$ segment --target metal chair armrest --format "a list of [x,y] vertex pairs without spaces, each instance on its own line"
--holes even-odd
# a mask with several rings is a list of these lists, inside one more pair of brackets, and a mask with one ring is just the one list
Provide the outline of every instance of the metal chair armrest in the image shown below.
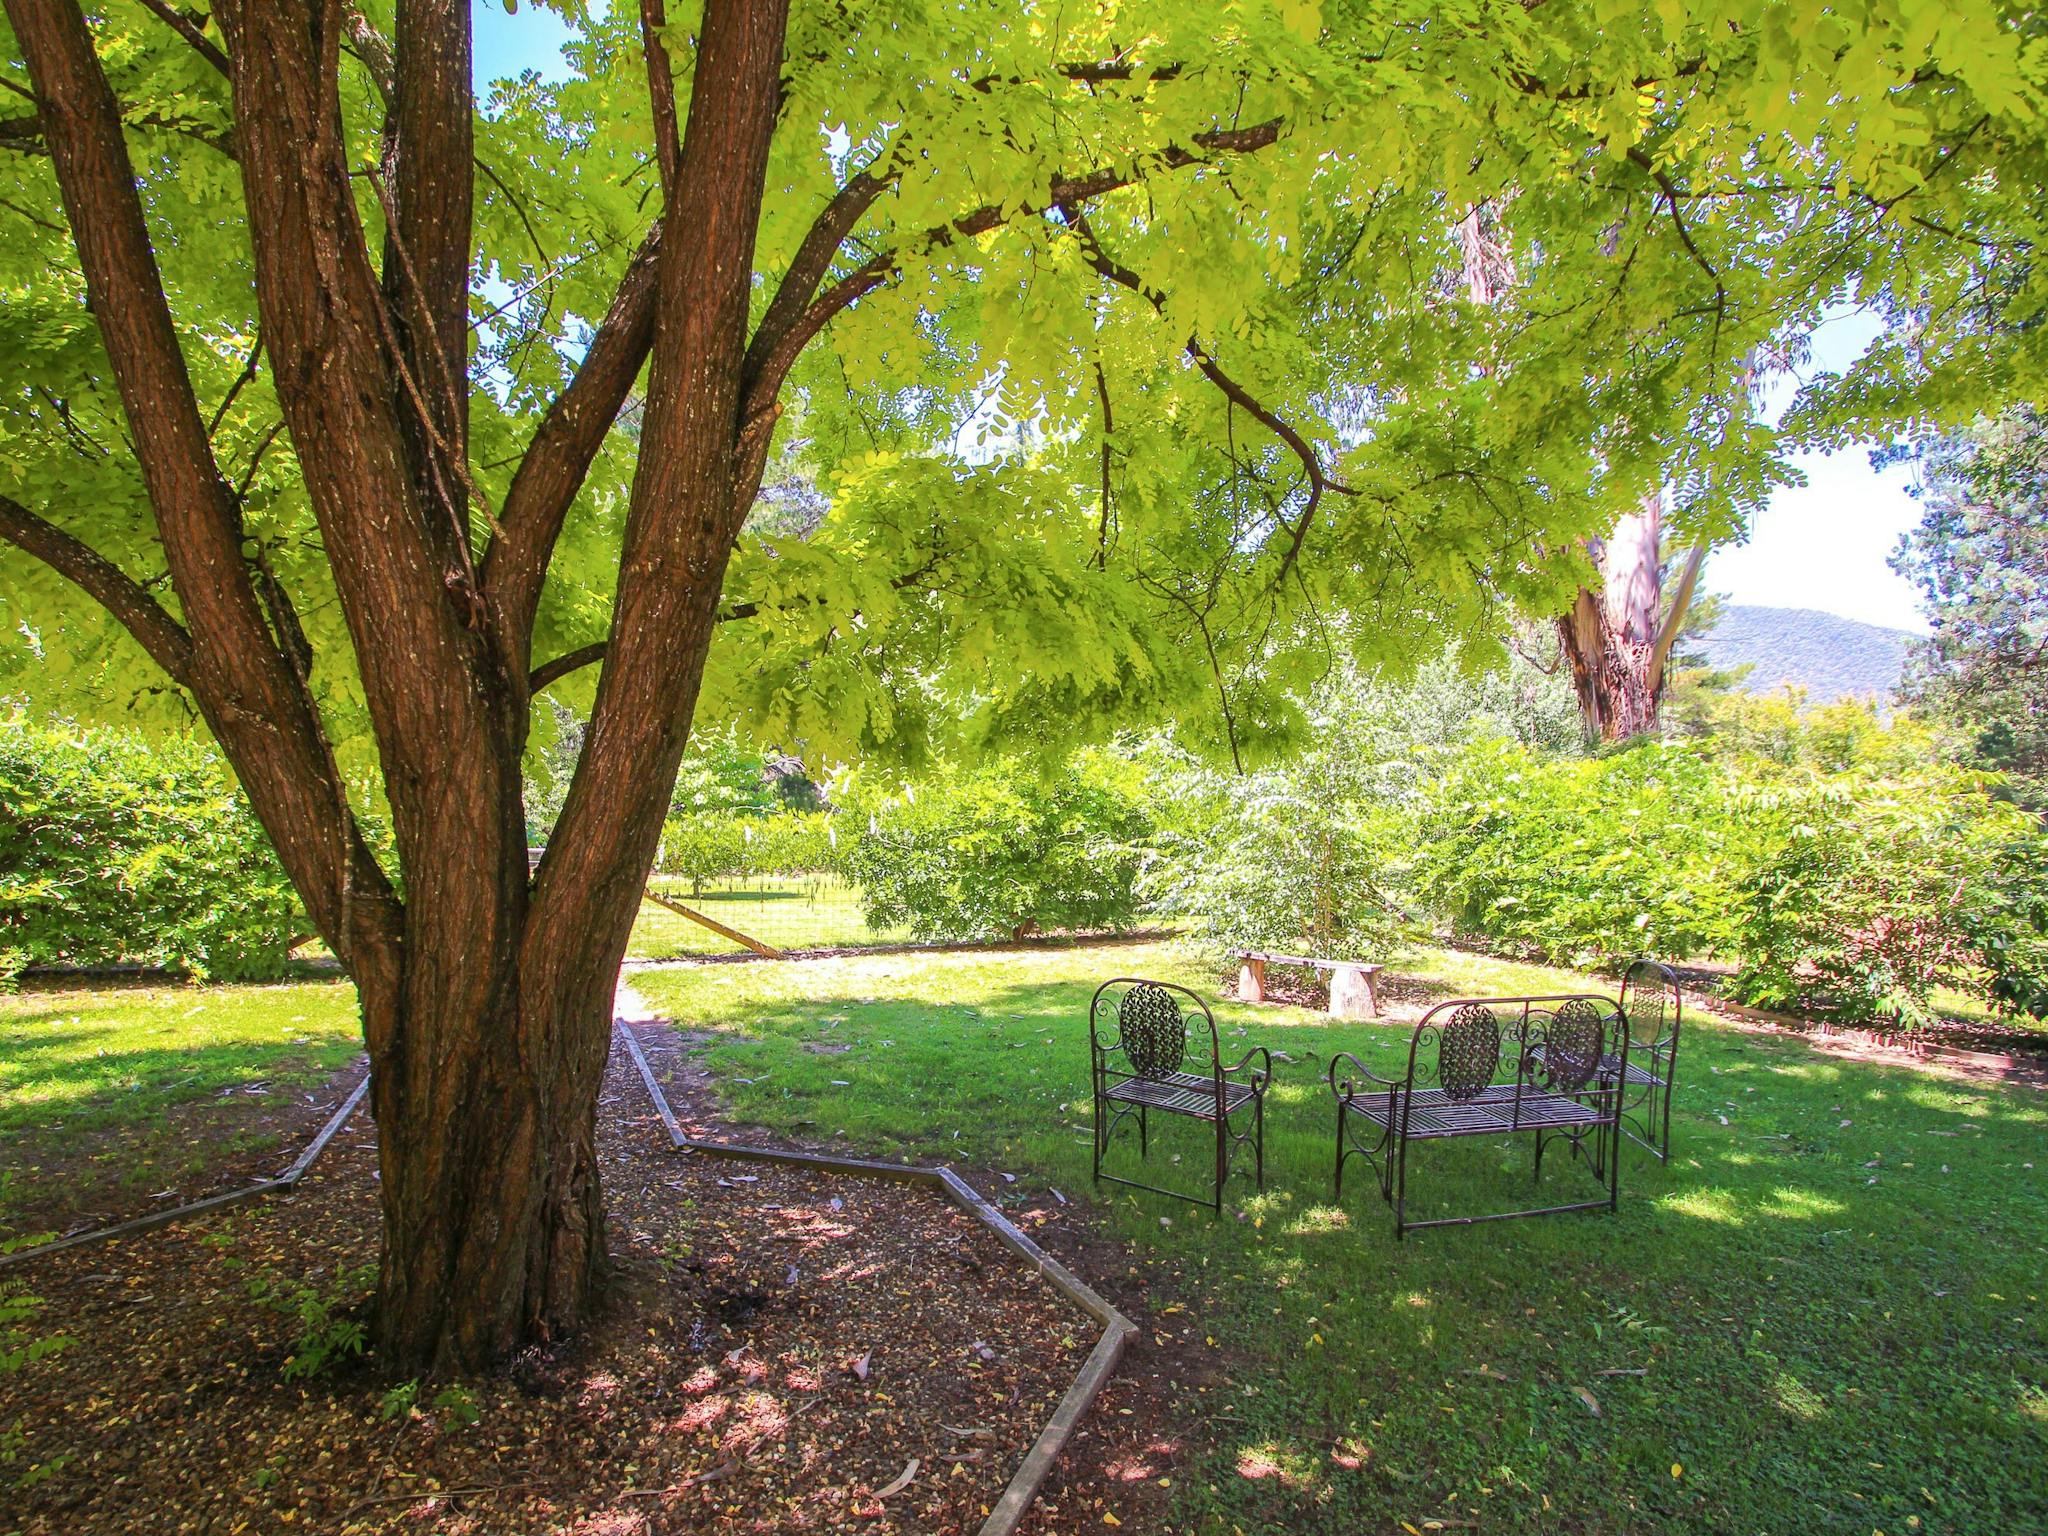
[[1270,1050],[1262,1046],[1251,1047],[1234,1065],[1222,1066],[1219,1061],[1218,1070],[1220,1076],[1232,1076],[1244,1070],[1254,1057],[1262,1058],[1262,1065],[1258,1073],[1258,1085],[1260,1092],[1272,1079],[1272,1067]]
[[1385,1078],[1372,1071],[1353,1052],[1341,1051],[1333,1055],[1326,1075],[1333,1091],[1340,1100],[1349,1101],[1363,1084],[1356,1085],[1348,1075],[1340,1082],[1337,1075],[1341,1064],[1348,1062],[1360,1078],[1373,1085],[1391,1092],[1399,1090],[1403,1085],[1401,1081]]

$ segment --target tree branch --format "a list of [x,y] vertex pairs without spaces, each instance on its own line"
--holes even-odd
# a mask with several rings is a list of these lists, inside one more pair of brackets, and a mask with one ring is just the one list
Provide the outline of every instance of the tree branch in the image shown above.
[[659,225],[647,235],[628,267],[606,315],[595,332],[575,376],[551,404],[522,457],[499,514],[501,531],[493,537],[482,565],[482,585],[495,606],[507,655],[521,665],[530,653],[531,630],[552,552],[572,503],[619,414],[648,355],[654,335],[662,229]]
[[[1276,588],[1293,571],[1325,491],[1351,496],[1357,491],[1329,477],[1317,451],[1290,423],[1262,402],[1223,369],[1197,338],[1190,336],[1184,349],[1202,373],[1225,397],[1271,431],[1300,462],[1309,487],[1306,503],[1292,525],[1275,508],[1275,519],[1291,536],[1276,579]],[[1086,216],[1077,210],[1065,210],[1067,225],[1082,243],[1084,259],[1101,275],[1146,299],[1163,316],[1166,296],[1145,284],[1135,272],[1115,261],[1102,246]]]
[[390,134],[390,187],[377,186],[387,219],[382,286],[398,342],[397,364],[425,394],[416,431],[409,412],[398,413],[415,485],[443,500],[450,520],[451,550],[466,565],[470,558],[467,521],[457,481],[468,481],[468,296],[474,224],[472,40],[469,0],[397,0]]
[[1668,611],[1655,638],[1647,670],[1649,687],[1654,698],[1661,690],[1665,668],[1677,638],[1683,628],[1708,550],[1707,544],[1703,540],[1689,552],[1678,583],[1672,594]]
[[[813,299],[812,294],[855,222],[896,179],[893,173],[856,188],[857,177],[821,211],[778,290],[748,350],[748,387],[742,414],[750,433],[773,423],[776,397],[789,370],[806,345],[841,311],[889,279],[908,255],[926,253],[1057,207],[1070,207],[1142,181],[1152,173],[1213,164],[1215,155],[1253,153],[1277,143],[1285,128],[1285,119],[1275,118],[1248,127],[1211,130],[1192,136],[1189,146],[1173,144],[1124,165],[1051,178],[1045,198],[1036,204],[986,205],[926,231],[895,250],[872,256]],[[765,461],[765,436],[759,449]]]
[[528,694],[538,694],[553,683],[578,670],[601,661],[607,650],[606,642],[599,641],[591,643],[557,657],[533,670],[528,681]]
[[143,4],[182,36],[203,59],[225,78],[229,72],[228,61],[223,51],[205,36],[200,21],[183,13],[167,0],[142,0]]
[[671,205],[676,195],[681,142],[673,72],[664,37],[667,21],[663,0],[640,0],[640,22],[655,141],[656,156],[665,200]]
[[111,561],[12,498],[0,494],[0,536],[74,583],[119,622],[175,682],[189,690],[194,689],[194,650],[191,636],[146,590]]

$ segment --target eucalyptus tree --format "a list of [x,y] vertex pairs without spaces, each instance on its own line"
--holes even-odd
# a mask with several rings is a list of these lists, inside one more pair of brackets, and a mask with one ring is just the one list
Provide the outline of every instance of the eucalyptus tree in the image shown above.
[[[916,752],[937,734],[1031,742],[1148,714],[1207,719],[1240,755],[1286,734],[1288,688],[1341,652],[1380,658],[1493,627],[1508,608],[1556,613],[1586,573],[1577,543],[1659,475],[1714,484],[1725,502],[1778,473],[1772,434],[1729,411],[1740,357],[1849,292],[1911,322],[1813,415],[1831,428],[1899,412],[1910,393],[1953,405],[2041,345],[2026,329],[1982,340],[1967,321],[1982,286],[2029,303],[2041,60],[2020,12],[1990,5],[1683,0],[1640,13],[1578,3],[1249,0],[1244,6],[721,0],[602,9],[571,0],[567,79],[518,78],[477,97],[467,0],[5,1],[0,444],[10,686],[67,706],[196,713],[235,769],[318,930],[356,980],[372,1064],[384,1227],[375,1346],[393,1370],[471,1367],[582,1320],[604,1268],[594,1119],[616,973],[693,719],[737,718],[768,738]],[[520,794],[540,690],[587,702],[588,736],[543,861],[528,875]],[[1459,294],[1455,225],[1476,202],[1512,198],[1517,294],[1485,310]],[[816,481],[825,510],[751,518],[770,462]]]

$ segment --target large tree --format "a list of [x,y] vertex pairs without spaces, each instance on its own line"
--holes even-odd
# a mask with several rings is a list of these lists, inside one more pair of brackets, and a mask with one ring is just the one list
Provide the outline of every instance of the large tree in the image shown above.
[[2014,796],[2035,809],[2048,810],[2048,427],[2037,410],[2018,409],[1926,443],[1920,456],[1921,522],[1902,540],[1893,565],[1920,587],[1933,633],[1917,647],[1907,674],[1908,695],[1966,731],[1983,766],[2011,775]]
[[[582,1319],[604,1264],[593,1123],[616,975],[686,736],[701,709],[795,740],[916,748],[938,730],[1042,740],[1121,712],[1199,714],[1240,755],[1289,728],[1288,686],[1340,649],[1371,658],[1496,628],[1507,608],[1556,613],[1585,575],[1578,542],[1656,482],[1752,485],[1778,471],[1770,432],[1730,425],[1741,357],[1851,291],[1914,322],[1837,396],[1834,426],[1982,375],[1969,299],[2033,233],[2040,61],[2004,10],[1718,1],[1617,18],[1611,7],[1376,0],[1108,7],[733,0],[593,12],[575,3],[567,80],[518,79],[477,101],[467,0],[224,0],[208,15],[162,0],[10,0],[1,83],[21,105],[0,127],[6,304],[0,502],[18,687],[197,713],[228,756],[319,931],[356,979],[371,1056],[385,1226],[375,1344],[393,1370],[473,1367]],[[582,690],[589,730],[545,858],[529,879],[520,798],[537,691]],[[1455,225],[1474,203],[1511,198],[1520,299],[1485,309],[1459,295]],[[830,511],[749,523],[766,471],[802,459]]]

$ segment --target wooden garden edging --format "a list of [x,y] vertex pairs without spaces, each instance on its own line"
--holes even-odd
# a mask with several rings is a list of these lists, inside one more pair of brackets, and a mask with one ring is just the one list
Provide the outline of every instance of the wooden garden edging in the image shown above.
[[1114,1306],[1046,1252],[951,1169],[899,1164],[695,1139],[683,1132],[633,1031],[624,1019],[614,1018],[614,1031],[626,1046],[676,1151],[927,1185],[937,1188],[954,1204],[986,1225],[997,1239],[1032,1266],[1061,1296],[1102,1324],[1102,1335],[980,1529],[979,1536],[1012,1536],[1080,1420],[1112,1374],[1135,1327]]
[[238,1205],[270,1194],[290,1191],[300,1182],[365,1097],[370,1083],[367,1073],[292,1164],[275,1177],[105,1227],[60,1237],[0,1256],[0,1269],[61,1250],[142,1233],[189,1217]]

